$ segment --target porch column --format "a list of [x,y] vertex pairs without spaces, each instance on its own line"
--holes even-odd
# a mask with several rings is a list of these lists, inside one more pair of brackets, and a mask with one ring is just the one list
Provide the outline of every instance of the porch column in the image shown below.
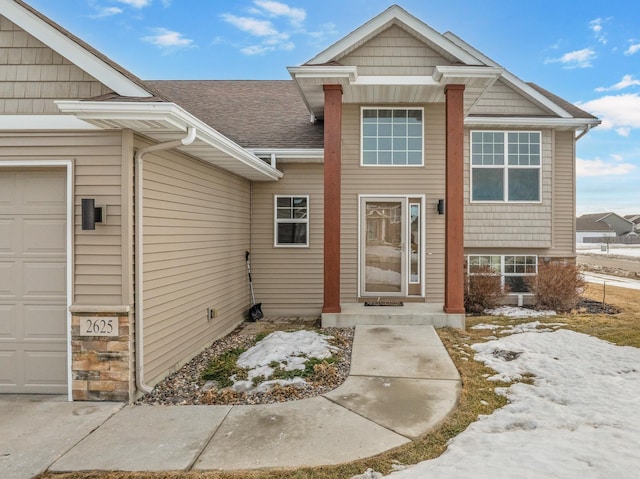
[[464,172],[463,153],[464,131],[464,85],[447,85],[445,89],[446,101],[446,182],[445,223],[446,227],[445,240],[445,296],[444,309],[445,313],[460,314],[465,313],[464,306],[464,227],[463,214]]
[[324,85],[324,226],[324,296],[323,313],[337,313],[341,312],[340,301],[340,237],[341,205],[341,140],[342,106],[342,85]]

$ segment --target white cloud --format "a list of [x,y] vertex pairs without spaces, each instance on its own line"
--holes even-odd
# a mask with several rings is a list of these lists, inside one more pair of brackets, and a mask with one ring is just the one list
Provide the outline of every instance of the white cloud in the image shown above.
[[181,48],[185,48],[193,46],[193,40],[187,38],[181,33],[162,28],[157,28],[153,30],[154,34],[143,37],[144,41],[163,49],[166,54]]
[[254,0],[254,4],[256,5],[266,14],[273,17],[278,17],[283,16],[288,18],[293,25],[301,25],[306,18],[306,12],[304,9],[291,7],[281,2],[270,0]]
[[585,48],[585,49],[569,52],[558,58],[545,60],[545,63],[553,63],[557,62],[563,64],[565,68],[587,68],[592,66],[591,62],[596,58],[596,52],[590,48]]
[[607,43],[606,35],[603,31],[603,25],[608,19],[597,18],[589,22],[589,28],[593,31],[596,38],[600,43],[605,44]]
[[152,0],[116,0],[119,2],[130,6],[136,8],[143,8],[152,4]]
[[91,18],[104,18],[116,15],[123,13],[122,9],[118,7],[105,7],[101,8],[97,8],[97,13],[91,15]]
[[612,155],[612,160],[608,161],[603,160],[597,157],[592,160],[587,160],[579,158],[576,159],[576,173],[578,177],[591,177],[618,176],[627,175],[637,167],[630,163],[625,163],[619,155]]
[[222,14],[222,19],[240,29],[255,36],[261,36],[277,37],[283,35],[278,32],[270,21],[266,20],[261,20],[249,17],[242,17],[230,14]]
[[601,128],[607,130],[614,129],[623,136],[627,136],[631,129],[640,128],[640,95],[636,93],[632,94],[610,95],[582,103],[578,103],[579,107],[594,114],[602,119]]
[[599,87],[594,90],[600,92],[608,91],[612,91],[621,90],[631,86],[636,86],[640,85],[640,80],[635,79],[630,75],[624,75],[621,81],[609,87]]
[[625,55],[632,55],[640,51],[640,43],[631,43],[631,44],[627,50],[625,51]]

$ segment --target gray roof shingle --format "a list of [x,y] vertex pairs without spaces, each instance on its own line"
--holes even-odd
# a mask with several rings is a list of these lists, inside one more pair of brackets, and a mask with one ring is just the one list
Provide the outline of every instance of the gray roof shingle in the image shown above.
[[292,80],[156,80],[144,82],[163,97],[177,104],[244,148],[323,148],[323,123],[311,124],[309,112]]

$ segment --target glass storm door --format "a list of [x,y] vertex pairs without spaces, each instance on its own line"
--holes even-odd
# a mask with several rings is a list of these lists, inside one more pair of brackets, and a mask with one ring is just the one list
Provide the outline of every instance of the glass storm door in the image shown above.
[[405,295],[406,291],[405,224],[406,199],[384,198],[363,198],[361,204],[362,237],[361,252],[361,294],[369,296],[384,296]]

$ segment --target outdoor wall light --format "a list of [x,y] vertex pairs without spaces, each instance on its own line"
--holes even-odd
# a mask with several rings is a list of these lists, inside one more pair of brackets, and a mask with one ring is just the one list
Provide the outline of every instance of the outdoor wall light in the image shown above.
[[445,212],[445,200],[443,199],[439,199],[436,206],[438,207],[436,209],[439,215],[443,215]]
[[106,222],[105,206],[95,207],[95,199],[81,199],[82,221],[82,230],[95,230],[95,223],[102,223]]

